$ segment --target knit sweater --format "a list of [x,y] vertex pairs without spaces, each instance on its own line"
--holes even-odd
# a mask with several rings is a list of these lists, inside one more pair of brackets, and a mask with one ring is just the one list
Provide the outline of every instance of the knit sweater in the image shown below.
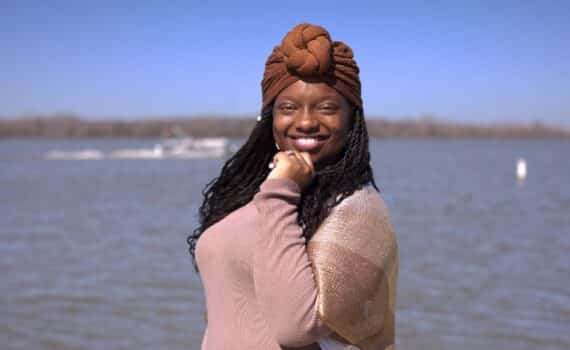
[[297,208],[301,195],[300,187],[293,181],[286,179],[270,179],[261,184],[259,191],[249,203],[233,212],[206,230],[197,242],[196,256],[205,292],[208,317],[206,330],[202,343],[202,350],[247,349],[267,350],[298,347],[319,348],[310,346],[333,332],[318,318],[317,303],[317,287],[313,270],[307,253],[306,242],[301,229],[297,222]]

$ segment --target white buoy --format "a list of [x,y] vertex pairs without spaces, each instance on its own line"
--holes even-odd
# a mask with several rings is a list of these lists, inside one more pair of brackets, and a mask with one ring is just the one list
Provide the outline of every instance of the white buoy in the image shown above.
[[523,180],[526,178],[527,174],[527,166],[526,162],[523,158],[519,158],[517,162],[516,173],[518,181],[519,180]]

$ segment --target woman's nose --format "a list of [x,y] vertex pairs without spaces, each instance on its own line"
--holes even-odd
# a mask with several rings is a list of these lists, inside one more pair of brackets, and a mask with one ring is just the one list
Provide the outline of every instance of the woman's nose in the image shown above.
[[305,109],[298,117],[296,123],[296,127],[298,131],[306,133],[318,132],[319,128],[319,123],[318,118],[309,111]]

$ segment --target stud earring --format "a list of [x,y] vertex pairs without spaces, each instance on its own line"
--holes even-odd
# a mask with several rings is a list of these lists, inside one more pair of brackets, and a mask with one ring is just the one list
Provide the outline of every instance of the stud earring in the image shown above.
[[262,120],[262,116],[260,114],[259,116],[258,114],[257,119],[258,122]]

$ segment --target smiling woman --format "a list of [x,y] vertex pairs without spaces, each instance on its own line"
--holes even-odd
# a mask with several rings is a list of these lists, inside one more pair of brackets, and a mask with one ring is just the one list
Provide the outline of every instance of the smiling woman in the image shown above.
[[395,312],[398,265],[397,245],[386,206],[379,195],[371,169],[367,133],[360,93],[359,71],[350,48],[344,43],[332,40],[324,28],[308,24],[300,24],[291,30],[267,59],[262,85],[262,113],[248,140],[223,166],[220,176],[206,186],[200,213],[200,225],[188,238],[191,253],[204,285],[208,320],[201,349],[345,349],[393,349],[395,342]]
[[343,154],[342,150],[345,145],[351,123],[353,111],[347,100],[334,89],[322,82],[311,82],[299,80],[288,87],[280,93],[276,99],[273,109],[273,137],[281,149],[291,149],[309,153],[317,170],[335,162]]

